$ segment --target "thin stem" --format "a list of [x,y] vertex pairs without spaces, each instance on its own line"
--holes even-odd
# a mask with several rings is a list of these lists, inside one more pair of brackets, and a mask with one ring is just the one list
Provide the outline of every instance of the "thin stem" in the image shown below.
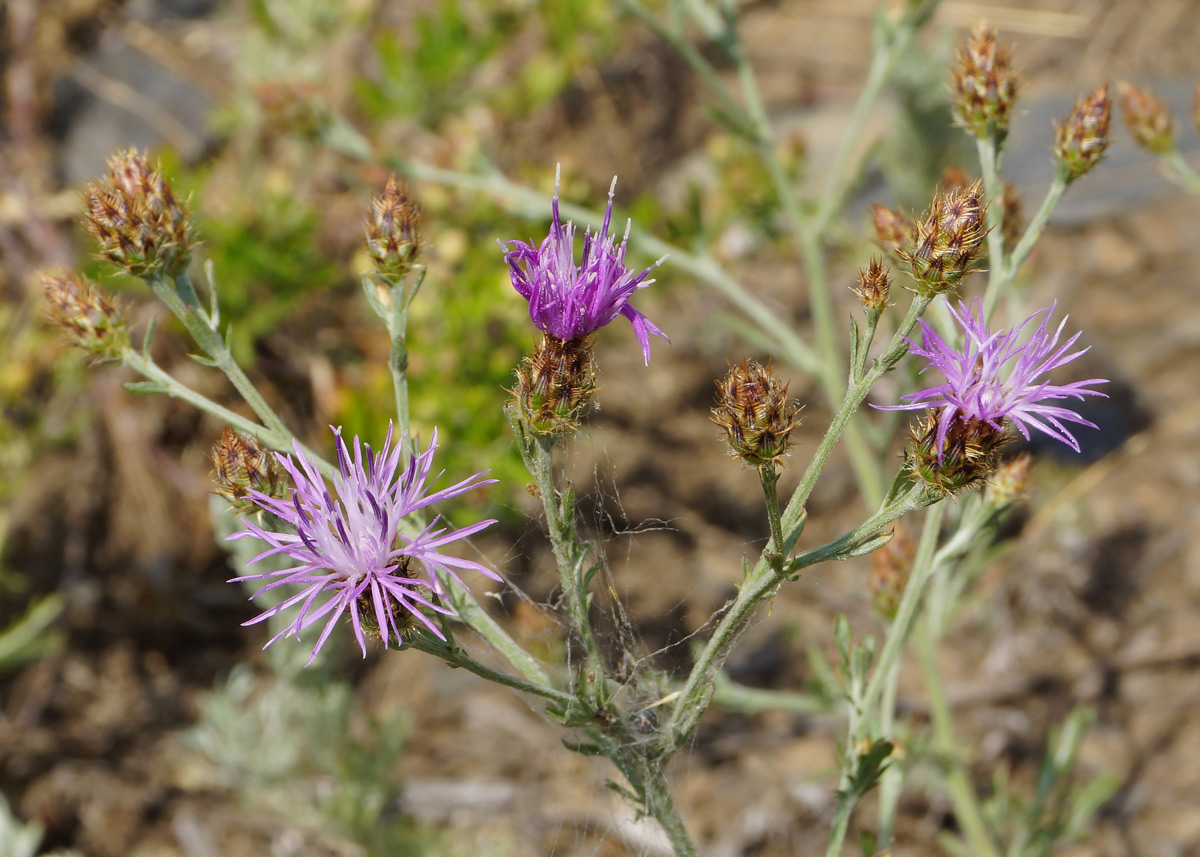
[[1173,150],[1162,157],[1164,162],[1180,181],[1183,186],[1192,193],[1200,194],[1200,175],[1190,166],[1177,149]]
[[935,567],[933,556],[945,508],[944,504],[939,503],[928,510],[913,565],[894,619],[863,696],[863,709],[870,710],[880,698],[884,690],[912,628],[925,586]]
[[664,734],[669,750],[677,749],[691,734],[708,704],[712,693],[714,678],[723,666],[752,609],[768,597],[785,577],[823,561],[846,555],[892,521],[920,505],[924,492],[923,486],[918,485],[882,507],[864,523],[839,538],[791,559],[776,569],[764,555],[718,623],[713,635],[699,656],[681,691]]
[[450,601],[460,620],[484,639],[503,656],[530,682],[543,687],[552,685],[549,676],[540,662],[517,643],[482,607],[470,592],[453,582],[448,575],[438,574],[444,590],[450,594]]
[[1000,149],[995,136],[975,139],[987,203],[986,212],[989,275],[988,294],[994,293],[998,295],[1003,287],[996,285],[999,280],[1005,280],[1006,265],[1004,252],[1002,191],[999,170]]
[[852,791],[843,791],[838,798],[830,839],[826,852],[826,857],[838,857],[842,853],[851,816],[858,801],[857,794]]
[[208,313],[199,302],[188,274],[184,271],[175,275],[173,284],[162,277],[155,277],[147,281],[155,293],[163,300],[216,367],[222,371],[270,432],[292,436],[287,426],[268,404],[234,359],[224,339]]
[[657,761],[651,761],[644,782],[647,812],[657,820],[669,839],[675,852],[678,857],[697,857],[698,852],[675,805],[665,773]]
[[777,487],[779,475],[774,464],[766,464],[759,467],[759,475],[764,496],[771,536],[766,551],[781,557],[784,542],[781,524]]
[[489,681],[547,699],[566,710],[574,700],[567,694],[539,681],[528,681],[493,669],[473,659],[460,647],[424,634],[417,634],[415,638],[407,642],[407,647],[416,649],[440,658],[453,667],[465,669]]
[[985,319],[990,318],[1001,297],[1036,245],[1049,218],[1064,194],[1068,184],[1065,178],[1060,174],[1055,177],[1043,201],[1001,270],[992,272],[984,299],[984,311]]
[[[392,377],[398,427],[402,436],[409,436],[410,428],[410,414],[407,372],[408,366],[407,329],[408,309],[412,297],[403,281],[389,286],[390,312],[387,318],[387,327],[391,344],[389,352],[389,369]],[[421,269],[412,293],[419,289],[425,275],[425,269]]]
[[581,543],[575,524],[573,488],[564,496],[560,494],[554,482],[553,459],[554,438],[541,435],[527,436],[518,439],[523,448],[527,448],[526,462],[542,500],[547,522],[548,531],[571,624],[584,649],[589,675],[585,675],[585,682],[591,687],[596,705],[601,708],[607,705],[606,667],[589,616],[589,600],[586,587],[587,546]]
[[[268,446],[278,451],[290,453],[294,451],[292,447],[293,436],[286,431],[271,430],[228,409],[189,388],[160,367],[149,357],[131,348],[126,348],[122,355],[123,363],[156,385],[161,393],[188,403],[194,407],[223,421],[241,433],[256,438]],[[306,454],[325,477],[333,479],[337,471],[335,467],[309,448],[301,445]]]
[[968,844],[968,851],[976,857],[999,857],[999,852],[984,822],[977,793],[970,781],[966,765],[958,753],[958,744],[954,735],[952,715],[941,680],[932,638],[925,627],[919,627],[915,633],[915,645],[927,691],[930,715],[934,733],[934,744],[947,767],[946,778],[949,794],[957,819]]

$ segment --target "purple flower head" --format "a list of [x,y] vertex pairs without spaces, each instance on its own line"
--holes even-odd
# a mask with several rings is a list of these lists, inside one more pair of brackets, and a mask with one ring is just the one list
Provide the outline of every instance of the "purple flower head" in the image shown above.
[[[440,571],[465,586],[456,570],[472,569],[499,581],[498,575],[479,563],[440,553],[445,546],[478,532],[495,522],[489,519],[455,531],[442,524],[439,515],[417,533],[402,531],[402,521],[413,512],[497,480],[481,480],[482,473],[430,494],[428,481],[437,439],[436,429],[426,452],[411,455],[403,468],[404,438],[393,445],[392,426],[379,453],[354,438],[351,449],[334,429],[339,474],[334,479],[333,492],[297,442],[294,456],[276,455],[295,485],[290,499],[277,499],[252,489],[248,494],[259,507],[289,525],[294,532],[270,532],[244,519],[245,528],[228,538],[256,537],[271,547],[251,560],[251,564],[280,553],[295,563],[288,568],[235,578],[230,581],[269,580],[253,597],[282,586],[299,585],[302,589],[244,624],[256,624],[299,604],[296,619],[265,645],[290,634],[300,639],[300,632],[319,621],[325,622],[308,663],[312,663],[340,618],[348,612],[357,641],[365,654],[364,619],[375,626],[386,647],[391,639],[401,644],[401,625],[414,618],[439,638],[444,636],[422,609],[453,616],[453,611],[430,598],[446,594],[436,574]],[[400,608],[411,615],[396,621]]]
[[[1063,399],[1105,394],[1087,387],[1108,382],[1104,379],[1092,379],[1061,385],[1050,384],[1044,376],[1087,352],[1088,348],[1070,352],[1080,333],[1059,344],[1066,318],[1052,331],[1046,326],[1056,305],[1037,311],[1012,330],[989,332],[984,319],[981,301],[977,298],[969,307],[963,302],[949,309],[965,333],[965,342],[960,350],[949,345],[922,319],[922,346],[909,340],[913,354],[929,360],[922,372],[934,367],[944,375],[944,383],[901,397],[910,403],[880,408],[890,410],[940,409],[936,441],[940,459],[946,435],[954,421],[980,421],[1001,432],[1006,419],[1012,422],[1027,440],[1032,427],[1071,446],[1077,453],[1081,447],[1064,423],[1097,427],[1069,408],[1050,403]],[[1024,342],[1022,332],[1034,322],[1037,326]]]
[[650,356],[649,333],[668,339],[662,331],[628,303],[634,292],[651,284],[646,278],[666,257],[636,275],[624,263],[630,227],[628,223],[620,243],[609,232],[616,178],[612,182],[602,228],[599,233],[585,232],[581,264],[575,265],[574,243],[576,226],[571,222],[562,225],[559,212],[559,174],[556,170],[555,192],[552,202],[553,218],[549,233],[539,246],[517,240],[502,242],[513,286],[529,303],[529,313],[534,325],[547,334],[563,341],[583,338],[622,315],[631,321],[647,364]]

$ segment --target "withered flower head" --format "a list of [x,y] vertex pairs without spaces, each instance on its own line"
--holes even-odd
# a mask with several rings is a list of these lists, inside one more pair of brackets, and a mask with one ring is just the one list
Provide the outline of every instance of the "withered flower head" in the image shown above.
[[890,270],[882,264],[881,260],[872,258],[868,267],[858,272],[859,286],[854,290],[868,314],[874,313],[878,314],[886,307],[890,288]]
[[956,122],[978,139],[994,138],[1002,143],[1006,135],[1019,85],[1018,75],[1013,69],[1009,46],[998,44],[995,28],[980,22],[973,28],[969,37],[959,45],[952,71],[951,102]]
[[746,359],[729,370],[726,376],[717,382],[717,404],[712,410],[712,420],[723,429],[732,454],[753,467],[774,464],[786,455],[791,442],[791,434],[800,423],[799,413],[801,406],[787,396],[788,387],[775,376],[770,365],[764,366],[751,359]]
[[987,502],[996,509],[1003,509],[1009,506],[1019,498],[1025,488],[1032,463],[1032,456],[1026,451],[1000,465],[988,484],[985,497]]
[[1054,148],[1054,157],[1067,182],[1071,182],[1083,176],[1100,162],[1108,145],[1112,104],[1108,91],[1108,85],[1104,84],[1091,93],[1077,100],[1070,114],[1063,121],[1055,123],[1056,140]]
[[1174,124],[1169,107],[1159,98],[1148,90],[1140,88],[1122,80],[1118,85],[1118,94],[1124,119],[1137,144],[1155,154],[1167,154],[1175,149]]
[[216,493],[224,497],[245,515],[257,510],[249,493],[253,490],[269,497],[282,498],[288,490],[288,480],[274,453],[255,439],[249,438],[227,426],[209,454],[214,470],[213,478],[216,485]]
[[195,240],[186,201],[178,200],[160,170],[152,168],[145,155],[135,150],[129,150],[110,158],[108,174],[99,182],[89,182],[85,190],[86,215],[84,225],[99,244],[99,256],[113,262],[138,278],[148,278],[162,274],[172,276],[186,269]]
[[913,225],[908,217],[899,210],[895,210],[879,204],[872,204],[872,221],[877,241],[881,248],[894,258],[899,259],[902,251],[910,243]]
[[372,198],[370,214],[365,225],[365,236],[367,248],[377,274],[387,281],[399,281],[414,265],[421,250],[420,221],[420,210],[409,198],[406,187],[393,176],[389,178],[381,195]]
[[524,359],[517,371],[516,399],[522,418],[537,433],[552,435],[566,434],[577,429],[578,421],[595,392],[595,369],[591,337],[563,341],[545,333],[532,356]]
[[954,289],[965,275],[977,269],[972,268],[986,234],[985,215],[981,182],[977,181],[965,188],[937,192],[928,211],[916,222],[912,243],[899,254],[908,264],[920,292],[938,294]]
[[86,278],[72,274],[44,274],[43,279],[44,290],[50,305],[49,317],[67,336],[70,341],[102,360],[118,360],[128,341],[125,319],[116,304],[97,284]]

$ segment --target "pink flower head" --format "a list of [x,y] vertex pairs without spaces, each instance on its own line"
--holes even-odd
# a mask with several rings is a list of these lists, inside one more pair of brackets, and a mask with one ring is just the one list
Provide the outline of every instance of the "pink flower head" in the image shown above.
[[245,528],[228,538],[256,537],[271,546],[249,563],[282,553],[296,564],[286,569],[242,576],[229,581],[269,580],[253,597],[281,586],[298,585],[300,590],[244,624],[256,624],[299,604],[295,620],[265,645],[290,634],[299,639],[302,631],[320,620],[325,622],[308,663],[312,663],[341,617],[348,612],[357,642],[366,656],[362,611],[366,610],[385,645],[403,643],[396,608],[403,609],[437,637],[445,637],[422,609],[453,616],[453,610],[431,599],[446,596],[438,571],[463,584],[457,570],[474,570],[499,581],[497,574],[479,563],[440,553],[445,546],[481,531],[495,521],[489,519],[455,531],[442,524],[439,515],[415,535],[401,530],[402,521],[413,512],[497,480],[481,480],[483,472],[431,494],[427,483],[437,442],[436,429],[426,452],[409,456],[406,466],[400,467],[405,448],[404,437],[394,445],[392,426],[378,454],[355,437],[349,449],[337,428],[334,432],[339,474],[334,478],[333,495],[322,476],[297,443],[294,456],[276,455],[295,485],[290,499],[277,499],[252,489],[248,496],[265,511],[287,524],[292,531],[272,532],[244,519]]
[[[901,397],[910,403],[879,407],[886,410],[940,409],[936,442],[940,457],[946,435],[954,421],[981,421],[1002,432],[1005,420],[1009,420],[1027,440],[1032,427],[1080,451],[1078,442],[1064,424],[1071,423],[1096,428],[1094,424],[1072,410],[1052,402],[1070,398],[1082,400],[1085,395],[1102,396],[1106,395],[1088,386],[1108,382],[1104,379],[1092,379],[1060,385],[1050,384],[1044,376],[1087,352],[1086,348],[1070,352],[1080,333],[1059,344],[1066,318],[1052,332],[1047,326],[1055,305],[1037,311],[1012,330],[988,331],[979,298],[968,307],[963,301],[949,309],[966,336],[962,349],[950,346],[922,319],[922,346],[910,341],[911,353],[929,360],[922,373],[933,367],[942,372],[944,383]],[[1037,325],[1027,339],[1021,335],[1033,322]]]
[[630,320],[647,364],[650,356],[649,333],[668,339],[662,331],[628,303],[634,292],[651,284],[647,277],[666,257],[636,275],[624,264],[630,226],[628,222],[620,245],[609,232],[616,181],[614,176],[601,231],[597,233],[585,232],[581,264],[576,265],[574,253],[575,225],[569,221],[564,227],[559,214],[558,173],[552,203],[553,218],[549,233],[539,246],[517,240],[502,242],[513,286],[528,302],[531,321],[544,333],[563,341],[583,338],[622,315]]

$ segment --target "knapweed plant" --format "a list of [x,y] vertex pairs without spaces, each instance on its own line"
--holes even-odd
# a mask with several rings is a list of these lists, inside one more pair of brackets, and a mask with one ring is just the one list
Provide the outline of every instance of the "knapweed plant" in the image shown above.
[[[844,331],[827,266],[831,227],[842,217],[864,121],[936,3],[910,0],[898,14],[877,16],[868,81],[819,194],[803,199],[780,159],[776,136],[740,39],[735,4],[679,3],[668,19],[627,0],[622,5],[676,48],[712,92],[721,120],[753,147],[772,183],[780,218],[803,264],[813,330],[801,332],[712,257],[640,233],[614,216],[615,180],[603,213],[583,211],[546,195],[492,174],[462,174],[379,152],[343,118],[325,113],[324,142],[352,159],[386,162],[416,182],[435,182],[483,193],[551,220],[544,239],[500,236],[494,264],[507,272],[539,340],[515,372],[507,419],[539,500],[558,575],[558,610],[571,634],[564,661],[544,663],[471,594],[472,580],[504,578],[485,562],[460,558],[465,541],[492,521],[445,519],[436,505],[492,483],[485,473],[439,473],[435,457],[454,437],[415,438],[409,419],[407,315],[426,278],[419,213],[407,189],[394,178],[366,208],[365,242],[372,267],[361,284],[389,339],[396,417],[366,438],[347,440],[334,428],[332,460],[303,445],[234,361],[220,320],[217,272],[201,262],[187,204],[143,154],[130,151],[113,157],[107,177],[87,187],[87,224],[102,257],[149,284],[197,343],[200,363],[224,372],[254,416],[213,403],[161,368],[152,357],[153,325],[135,345],[119,307],[101,286],[70,273],[46,276],[53,319],[94,357],[122,363],[143,377],[135,390],[178,397],[228,424],[213,454],[217,488],[243,521],[229,539],[257,546],[232,580],[247,583],[261,607],[244,624],[269,623],[268,647],[302,647],[310,663],[337,636],[363,651],[394,648],[396,658],[426,653],[529,696],[566,730],[566,748],[612,761],[615,788],[661,826],[678,855],[702,853],[673,799],[667,771],[713,702],[749,705],[748,696],[722,672],[744,630],[800,575],[859,573],[830,561],[877,553],[871,585],[887,629],[881,647],[837,621],[834,711],[846,719],[828,855],[842,854],[857,803],[879,785],[878,820],[858,819],[863,854],[887,854],[893,846],[898,801],[911,773],[927,760],[952,804],[958,835],[945,837],[947,851],[977,857],[1046,854],[1057,842],[1079,836],[1112,787],[1106,779],[1078,787],[1069,774],[1088,714],[1078,711],[1055,736],[1030,804],[996,786],[991,795],[978,794],[955,732],[933,651],[959,609],[1000,521],[1021,492],[1031,459],[1007,454],[1010,441],[1040,433],[1079,451],[1076,433],[1094,427],[1078,406],[1103,394],[1104,379],[1080,379],[1075,361],[1088,345],[1054,304],[1039,305],[1035,283],[1019,293],[1013,287],[1061,195],[1099,163],[1108,144],[1111,109],[1107,84],[1082,97],[1053,131],[1056,177],[1028,225],[1021,224],[999,168],[1020,84],[1009,49],[988,26],[977,26],[961,45],[948,80],[954,116],[978,149],[980,178],[932,189],[927,208],[915,216],[876,204],[873,221],[881,256],[861,259],[856,316]],[[670,323],[646,316],[638,297],[660,275],[694,278],[713,287],[742,314],[771,361],[737,357],[717,388],[712,417],[731,454],[729,480],[754,470],[762,488],[762,550],[743,561],[738,592],[705,625],[686,674],[668,674],[596,633],[594,598],[604,557],[580,530],[575,489],[562,472],[561,455],[587,427],[605,347],[628,321],[646,363],[669,343]],[[868,512],[857,526],[823,544],[806,537],[807,503],[838,444],[845,445]],[[896,702],[901,659],[910,646],[920,664],[929,701],[930,738],[902,742]],[[805,415],[788,394],[788,371],[812,375],[834,414],[815,448],[797,450],[791,441]],[[1170,130],[1127,91],[1126,112],[1144,145],[1164,146]],[[693,41],[697,34],[737,70],[733,87]],[[780,472],[791,465],[803,471],[791,496],[779,496]],[[882,397],[875,384],[893,370],[900,392]],[[900,518],[917,539],[894,538]],[[757,692],[754,706],[771,705],[771,693]],[[915,412],[905,438],[902,412]]]

